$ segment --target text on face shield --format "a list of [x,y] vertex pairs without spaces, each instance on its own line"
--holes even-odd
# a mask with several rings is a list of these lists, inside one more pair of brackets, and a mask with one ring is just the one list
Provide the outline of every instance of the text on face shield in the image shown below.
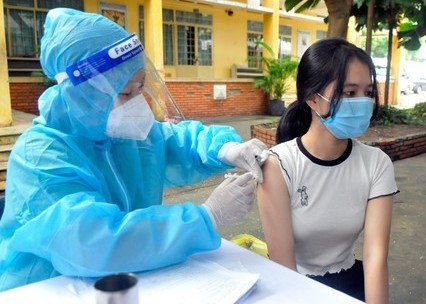
[[127,40],[117,45],[110,49],[109,48],[108,55],[112,58],[116,58],[120,57],[136,48],[140,47],[141,45],[140,41],[136,38],[132,37]]

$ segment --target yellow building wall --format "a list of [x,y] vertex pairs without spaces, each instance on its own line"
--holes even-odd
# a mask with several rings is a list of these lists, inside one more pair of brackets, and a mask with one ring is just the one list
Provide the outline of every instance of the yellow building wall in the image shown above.
[[[84,11],[92,13],[100,13],[99,9],[99,5],[101,2],[114,5],[120,5],[126,7],[126,30],[130,33],[139,33],[139,26],[138,22],[139,12],[139,5],[143,5],[143,2],[135,0],[118,1],[110,0],[105,1],[89,0],[84,0]],[[157,1],[153,0],[151,1]]]
[[401,83],[400,79],[401,79],[403,73],[403,69],[402,64],[404,60],[405,49],[402,47],[398,48],[398,38],[394,35],[392,40],[392,61],[391,65],[392,75],[395,80],[395,84],[393,87],[393,95],[395,98],[389,100],[389,103],[394,105],[398,104],[402,101],[402,97],[400,93],[402,88],[401,87]]
[[[311,44],[317,40],[316,34],[317,30],[327,31],[327,24],[320,22],[301,18],[278,16],[276,0],[265,0],[264,5],[275,13],[274,18],[270,12],[262,13],[236,8],[231,8],[221,5],[206,5],[202,3],[171,0],[109,0],[105,1],[93,0],[84,0],[84,8],[86,12],[99,13],[99,3],[122,5],[126,7],[126,31],[139,34],[139,5],[145,5],[145,49],[147,54],[152,60],[162,76],[170,79],[177,78],[176,66],[163,66],[162,25],[160,9],[164,8],[176,10],[192,11],[197,10],[201,13],[211,14],[213,18],[212,30],[213,50],[212,79],[204,78],[199,80],[228,80],[231,76],[231,68],[233,64],[247,65],[247,20],[262,22],[264,25],[264,37],[273,47],[277,49],[278,28],[268,29],[268,26],[276,26],[277,20],[279,24],[290,26],[292,30],[292,56],[298,56],[298,31],[310,32]],[[11,124],[11,112],[10,97],[4,31],[0,35],[0,90],[1,94],[0,105],[0,126]],[[400,97],[399,87],[400,68],[404,50],[398,49],[394,40],[393,48],[392,75],[395,80],[394,92],[395,102]],[[358,37],[356,32],[352,31],[351,19],[347,39],[356,43]],[[0,28],[4,28],[3,1],[0,1]],[[290,87],[290,92],[295,92],[294,82]],[[246,0],[239,0],[235,2],[246,3]],[[233,14],[228,14],[228,10],[232,10]]]
[[[173,1],[164,1],[163,8],[176,10],[191,11],[198,9],[200,13],[212,15],[213,22],[212,27],[212,35],[213,47],[212,51],[213,79],[228,79],[231,75],[231,68],[233,64],[247,65],[247,20],[253,20],[262,22],[262,15],[258,14],[249,13],[245,11],[232,8],[232,16],[228,15],[228,10],[226,7],[197,5]],[[173,66],[164,66],[166,77],[173,78],[177,78],[176,68]]]
[[[228,15],[229,8],[221,6],[213,6],[199,5],[192,3],[188,3],[172,1],[163,1],[163,8],[177,10],[192,11],[197,8],[200,13],[210,14],[213,18],[213,34],[212,38],[213,42],[213,79],[226,79],[230,78],[231,72],[231,68],[233,64],[247,65],[247,20],[263,22],[265,27],[264,19],[262,14],[234,8],[231,8],[233,15]],[[316,41],[316,30],[322,30],[327,31],[327,24],[312,21],[292,19],[280,17],[278,23],[292,26],[292,31],[293,55],[297,55],[297,34],[298,30],[310,31],[312,39],[311,42]],[[176,78],[176,68],[172,66],[164,66],[165,76],[169,78]]]
[[[292,56],[299,59],[298,56],[298,37],[299,31],[309,32],[311,37],[311,44],[318,40],[317,39],[316,34],[317,30],[327,31],[327,24],[297,19],[292,19],[285,17],[280,17],[280,25],[290,26],[292,30]],[[296,84],[295,79],[292,79],[289,84],[289,88],[286,94],[295,95],[296,93]],[[291,102],[293,100],[289,97]]]
[[7,63],[7,59],[6,44],[4,26],[4,18],[3,1],[0,1],[0,127],[8,126],[12,124],[11,101],[10,96],[9,81]]
[[[279,1],[271,0],[264,0],[263,5],[271,9],[273,13],[271,14],[267,14],[263,15],[263,20],[264,34],[263,38],[266,43],[271,46],[274,51],[275,57],[278,58],[278,49],[279,45],[278,41],[279,33],[279,5],[280,5]],[[264,52],[264,56],[270,56],[270,54],[265,54]]]
[[[210,14],[213,18],[213,34],[212,38],[213,42],[213,79],[227,79],[231,77],[231,68],[233,64],[247,65],[247,20],[263,22],[265,26],[276,24],[271,18],[270,22],[260,13],[251,12],[235,8],[229,8],[222,6],[209,6],[170,0],[162,1],[162,8],[177,10],[192,11],[196,9],[201,13]],[[149,20],[150,16],[147,10],[151,6],[161,5],[161,1],[155,0],[145,0],[141,1],[135,0],[120,1],[108,0],[107,4],[125,5],[127,14],[126,29],[129,33],[139,33],[139,22],[138,18],[139,10],[139,5],[144,5],[145,9],[145,51],[161,74],[168,78],[177,78],[176,66],[167,66],[163,67],[163,60],[162,37],[157,32],[162,29],[162,23],[157,23],[161,16],[158,16],[158,9],[152,10],[157,12],[153,17],[158,21]],[[292,27],[292,41],[293,45],[292,52],[295,57],[297,54],[297,34],[299,30],[308,31],[311,33],[311,42],[313,43],[316,39],[316,30],[327,30],[327,25],[323,23],[279,17],[279,24],[284,24]],[[99,3],[103,1],[88,0],[84,0],[84,9],[88,12],[99,13]],[[271,0],[264,3],[271,7],[278,11],[274,1]],[[148,32],[149,26],[154,26],[157,30]],[[278,32],[278,29],[269,35],[275,36]],[[233,11],[232,16],[228,15],[228,9]],[[266,35],[265,38],[273,40]],[[243,3],[246,1],[238,1]]]
[[[147,54],[154,63],[159,73],[167,78],[177,78],[176,66],[163,66],[163,56],[162,35],[158,34],[162,28],[162,24],[159,7],[176,10],[192,11],[197,10],[201,13],[211,14],[213,18],[212,31],[213,49],[212,68],[214,80],[226,80],[231,78],[231,68],[233,64],[247,65],[247,20],[258,21],[264,23],[264,38],[273,41],[272,45],[276,48],[278,29],[268,29],[268,26],[276,26],[277,20],[279,24],[291,26],[292,30],[292,55],[297,56],[297,36],[299,30],[311,32],[311,44],[316,40],[316,30],[327,31],[327,25],[323,23],[305,20],[295,19],[280,16],[271,18],[273,14],[250,11],[218,5],[208,5],[170,0],[161,1],[157,0],[110,0],[106,1],[90,0],[84,0],[84,10],[88,12],[99,13],[99,6],[101,2],[114,5],[122,5],[126,7],[126,31],[139,34],[139,5],[145,5],[145,49]],[[0,89],[4,92],[9,89],[7,72],[3,71],[0,75]],[[6,101],[2,100],[0,110],[10,111],[10,96]],[[278,15],[275,0],[268,0],[264,3]],[[6,63],[0,66],[6,66],[7,62],[6,55],[1,55],[0,59]],[[228,13],[229,8],[233,11],[232,15]],[[8,117],[3,112],[1,117]],[[246,1],[241,0],[237,2],[245,3]],[[5,18],[0,18],[2,22]],[[210,80],[205,78],[201,80]]]
[[247,23],[248,15],[246,12],[239,10],[234,10],[233,16],[229,16],[222,9],[213,16],[215,21],[213,31],[213,64],[214,74],[216,79],[225,79],[231,77],[231,68],[233,64],[243,65],[247,65]]
[[323,23],[316,22],[296,19],[292,19],[285,17],[280,17],[280,24],[283,25],[291,26],[292,30],[292,55],[297,57],[298,53],[298,48],[297,44],[298,40],[298,35],[299,31],[305,31],[310,33],[311,39],[311,44],[317,40],[316,34],[316,30],[327,31],[327,25]]
[[[117,1],[111,0],[106,3],[126,6],[126,28],[129,33],[139,33],[139,5],[144,5],[145,9],[145,47],[146,52],[161,74],[167,78],[177,78],[176,67],[172,66],[163,67],[162,37],[161,33],[162,25],[159,7],[176,10],[193,11],[197,9],[200,13],[210,14],[213,18],[213,68],[213,79],[218,80],[222,79],[226,80],[231,77],[231,68],[233,64],[247,65],[247,20],[263,22],[265,40],[277,51],[277,42],[274,37],[278,36],[278,29],[268,29],[268,26],[276,26],[276,19],[270,13],[264,14],[243,10],[236,8],[231,8],[233,15],[228,14],[229,8],[222,6],[209,6],[168,0],[164,1],[152,0],[137,0]],[[298,37],[299,31],[309,32],[311,39],[310,43],[314,43],[317,39],[316,34],[317,30],[327,31],[327,25],[322,22],[312,21],[290,17],[279,16],[278,20],[279,24],[290,26],[292,30],[292,55],[298,57]],[[0,105],[0,125],[10,124],[11,120],[10,97],[7,69],[1,69],[0,74],[0,89],[2,93],[2,99]],[[392,94],[394,96],[393,103],[398,103],[400,98],[400,86],[401,64],[404,50],[397,48],[397,42],[395,38],[393,45],[392,77],[395,81]],[[354,31],[354,19],[350,19],[347,40],[359,45],[359,34]],[[84,0],[84,9],[88,12],[99,13],[99,1]],[[0,51],[0,64],[4,67],[8,66],[4,46]],[[272,8],[277,15],[276,1],[269,0],[264,2],[264,6]],[[4,36],[0,36],[0,45],[5,45]],[[290,87],[290,93],[295,91],[294,81]],[[4,22],[4,18],[0,17],[0,22]],[[0,28],[5,28],[1,23]],[[244,3],[244,0],[238,1]]]

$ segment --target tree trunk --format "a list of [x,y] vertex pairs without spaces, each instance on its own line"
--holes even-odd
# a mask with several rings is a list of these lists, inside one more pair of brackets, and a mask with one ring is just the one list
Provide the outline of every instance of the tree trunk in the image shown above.
[[390,75],[392,56],[392,50],[393,34],[394,24],[390,19],[388,26],[389,26],[388,41],[388,50],[387,61],[386,80],[385,84],[384,101],[384,105],[387,106],[389,105],[389,97],[390,79]]
[[327,37],[340,37],[346,39],[349,19],[352,5],[353,1],[351,0],[325,0],[325,2],[329,16],[329,21]]
[[[396,27],[396,12],[399,10],[393,5],[392,4],[389,8],[387,17],[388,29],[388,48],[387,61],[386,80],[385,84],[384,101],[384,105],[387,106],[389,105],[389,98],[390,78],[390,74],[392,59],[393,33],[393,29],[397,28]],[[399,92],[395,92],[395,90],[394,89],[394,94],[399,94]]]
[[373,26],[374,20],[374,12],[375,0],[370,0],[370,4],[368,6],[367,22],[366,33],[366,49],[367,54],[371,55],[372,37]]

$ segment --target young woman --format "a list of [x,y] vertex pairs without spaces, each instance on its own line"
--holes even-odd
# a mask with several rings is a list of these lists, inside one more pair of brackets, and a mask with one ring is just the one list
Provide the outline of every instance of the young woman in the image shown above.
[[[370,57],[361,49],[342,39],[324,39],[314,44],[304,53],[299,65],[297,79],[297,101],[292,104],[280,122],[277,132],[277,145],[270,150],[270,155],[263,168],[264,182],[258,187],[258,199],[260,214],[269,251],[270,259],[323,283],[369,303],[388,303],[388,271],[387,260],[391,222],[393,197],[398,191],[395,180],[393,166],[389,157],[379,149],[365,145],[353,139],[361,135],[367,130],[371,118],[378,104],[378,97],[374,66]],[[353,251],[354,243],[363,230],[363,252],[362,261],[356,260]]]

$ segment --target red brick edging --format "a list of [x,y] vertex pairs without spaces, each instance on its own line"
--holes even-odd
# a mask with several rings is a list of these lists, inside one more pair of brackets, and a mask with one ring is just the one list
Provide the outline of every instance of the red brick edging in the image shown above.
[[[426,152],[426,131],[418,133],[406,135],[406,136],[389,139],[385,139],[377,141],[363,141],[363,143],[371,146],[378,147],[386,153],[394,161],[418,155]],[[251,126],[251,138],[257,138],[265,143],[269,147],[275,146],[275,140],[276,128],[272,128],[264,124]]]

